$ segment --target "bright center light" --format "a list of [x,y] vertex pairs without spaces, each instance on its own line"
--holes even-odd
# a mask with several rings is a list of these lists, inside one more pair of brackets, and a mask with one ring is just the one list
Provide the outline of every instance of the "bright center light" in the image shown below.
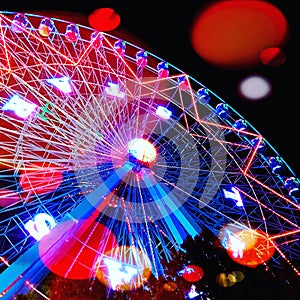
[[142,138],[136,138],[129,141],[128,146],[128,152],[137,159],[143,162],[151,162],[155,160],[156,156],[156,150],[154,146],[148,141]]

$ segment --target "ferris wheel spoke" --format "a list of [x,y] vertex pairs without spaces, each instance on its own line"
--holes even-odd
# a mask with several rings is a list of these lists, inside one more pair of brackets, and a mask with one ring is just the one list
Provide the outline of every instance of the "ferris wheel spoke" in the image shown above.
[[[62,20],[46,18],[46,31],[41,30],[37,24],[43,23],[46,17],[25,14],[1,13],[0,41],[0,126],[0,220],[1,249],[10,263],[10,267],[0,265],[5,271],[0,276],[0,293],[10,285],[14,286],[9,292],[25,289],[22,273],[37,279],[45,275],[43,265],[39,260],[37,242],[25,226],[29,222],[38,222],[41,213],[60,227],[68,219],[76,228],[77,234],[102,225],[114,235],[120,249],[110,252],[114,260],[120,260],[117,251],[129,263],[134,263],[133,255],[138,253],[150,260],[154,276],[165,275],[161,260],[171,261],[173,249],[179,250],[186,237],[201,234],[203,227],[208,228],[224,245],[229,254],[236,255],[234,249],[226,248],[236,238],[241,245],[257,231],[255,249],[259,257],[270,254],[263,263],[281,265],[285,261],[296,271],[300,260],[299,239],[299,182],[290,168],[271,145],[227,103],[206,87],[166,61],[122,39]],[[67,270],[69,275],[90,240],[87,235],[80,243],[80,250]],[[78,238],[66,233],[72,244],[78,242]],[[268,252],[268,237],[274,244]],[[54,227],[49,229],[49,234],[56,231]],[[132,252],[135,246],[142,251]],[[63,240],[56,247],[63,247]],[[251,263],[262,263],[253,259]],[[26,260],[26,266],[20,267]],[[86,269],[93,268],[87,264]]]

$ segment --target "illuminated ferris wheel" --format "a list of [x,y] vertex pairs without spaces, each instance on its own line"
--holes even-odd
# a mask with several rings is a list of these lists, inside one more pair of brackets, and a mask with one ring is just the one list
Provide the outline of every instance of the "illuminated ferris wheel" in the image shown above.
[[300,247],[299,181],[284,160],[259,132],[231,107],[209,89],[169,63],[138,47],[116,37],[58,19],[29,14],[3,12],[0,16],[0,127],[0,268],[0,294],[5,297],[21,291],[38,282],[50,272],[71,279],[95,278],[111,288],[133,289],[143,284],[151,274],[157,277],[165,273],[161,261],[171,261],[173,251],[183,251],[182,244],[188,236],[196,237],[205,227],[212,231],[233,260],[251,268],[261,264],[288,265],[299,275]]

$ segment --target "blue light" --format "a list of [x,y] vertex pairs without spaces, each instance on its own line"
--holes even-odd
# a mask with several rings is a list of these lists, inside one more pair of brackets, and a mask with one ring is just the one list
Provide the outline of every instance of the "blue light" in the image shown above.
[[241,119],[240,119],[236,121],[234,125],[234,128],[238,129],[236,130],[240,130],[242,131],[247,130],[248,126],[247,128],[247,124],[245,120]]
[[271,168],[273,173],[277,174],[282,168],[283,163],[282,162],[280,158],[278,157],[271,157],[269,160],[269,164]]
[[262,140],[259,138],[255,138],[250,141],[250,142],[253,147],[257,147],[258,145],[257,151],[258,153],[262,153],[264,152],[266,147],[266,143]]
[[224,103],[219,103],[216,107],[216,113],[220,118],[227,119],[229,115],[228,105]]
[[159,71],[164,70],[168,70],[169,66],[167,62],[160,62],[159,64],[158,62],[157,69]]
[[197,91],[196,98],[197,96],[197,100],[201,101],[205,100],[203,101],[207,103],[210,101],[210,96],[207,88],[201,88]]
[[287,189],[290,196],[292,196],[299,191],[299,181],[294,177],[290,177],[285,180],[284,185]]

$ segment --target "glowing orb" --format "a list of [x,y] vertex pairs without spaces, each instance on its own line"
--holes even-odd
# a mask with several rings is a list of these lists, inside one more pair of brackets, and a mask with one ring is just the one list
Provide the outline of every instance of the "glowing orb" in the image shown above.
[[187,281],[192,282],[196,282],[200,280],[204,275],[204,271],[200,266],[194,265],[188,265],[184,268],[184,272],[182,273],[182,277]]
[[271,85],[267,79],[260,76],[250,76],[241,81],[241,82],[239,86],[239,91],[240,95],[250,100],[256,100],[261,99],[266,97],[270,94],[272,90],[272,86]]
[[91,27],[99,31],[110,31],[117,28],[119,25],[121,20],[119,14],[115,12],[115,10],[111,8],[100,8],[95,10],[89,15],[88,20]]
[[286,60],[286,55],[281,48],[275,47],[270,47],[261,51],[259,56],[260,58],[260,60],[264,65],[272,67],[276,67],[280,66],[284,64]]
[[280,10],[270,3],[263,1],[219,1],[209,5],[198,13],[191,26],[191,33],[190,37],[191,43],[196,53],[206,61],[214,65],[225,68],[240,68],[256,66],[260,64],[259,55],[262,50],[271,47],[278,47],[285,44],[288,36],[288,26],[286,18]]
[[23,169],[20,176],[20,185],[24,191],[31,193],[40,194],[44,194],[49,193],[55,191],[59,187],[61,183],[63,178],[62,171],[59,167],[53,164],[49,163],[35,163],[34,165],[30,165]]
[[221,273],[216,276],[216,283],[221,286],[224,287],[229,287],[233,286],[236,282],[236,279],[234,275],[230,273],[229,274],[225,273]]
[[117,242],[116,238],[107,227],[100,223],[94,222],[82,232],[78,230],[71,234],[70,233],[77,223],[72,220],[60,223],[54,227],[51,231],[40,240],[39,247],[39,252],[41,259],[48,269],[54,273],[65,278],[74,279],[87,279],[95,276],[95,263],[100,255],[105,252],[116,246]]
[[240,271],[231,271],[229,274],[233,275],[235,278],[236,282],[241,282],[245,277],[244,273]]
[[121,290],[125,291],[134,290],[138,288],[144,284],[149,278],[151,274],[151,263],[149,259],[147,254],[137,248],[133,246],[118,246],[105,253],[99,260],[97,265],[96,274],[99,281],[106,286],[115,290]]
[[156,156],[156,150],[154,146],[148,141],[142,138],[135,138],[137,139],[132,139],[128,144],[128,152],[138,160],[142,161],[143,162],[151,162],[155,160]]
[[243,247],[237,250],[233,244],[229,243],[228,246],[227,251],[230,258],[239,264],[254,268],[261,264],[262,264],[269,260],[273,255],[276,249],[274,243],[270,241],[270,240],[264,232],[259,230],[243,230],[236,233],[235,237],[242,242]]

